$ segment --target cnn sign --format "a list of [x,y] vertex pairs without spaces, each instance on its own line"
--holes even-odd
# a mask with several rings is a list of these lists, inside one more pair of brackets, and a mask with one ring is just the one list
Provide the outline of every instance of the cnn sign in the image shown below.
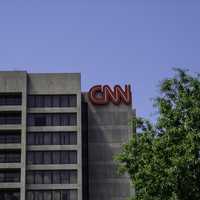
[[123,104],[130,105],[132,101],[131,86],[129,85],[125,85],[125,87],[123,90],[121,86],[117,85],[114,86],[113,90],[107,85],[101,86],[103,85],[95,85],[89,90],[88,95],[91,102],[95,105],[105,105],[111,102],[116,105]]

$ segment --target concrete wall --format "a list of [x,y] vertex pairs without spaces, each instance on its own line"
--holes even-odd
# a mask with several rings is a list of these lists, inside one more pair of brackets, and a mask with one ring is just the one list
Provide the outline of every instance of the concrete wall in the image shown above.
[[111,103],[108,105],[92,105],[88,98],[87,93],[83,95],[85,100],[88,104],[88,156],[89,190],[89,200],[124,200],[128,198],[132,194],[132,190],[130,186],[130,181],[128,176],[119,176],[116,168],[116,164],[113,160],[113,158],[121,149],[123,143],[127,142],[130,137],[132,132],[128,124],[133,117],[132,106],[122,105],[117,106]]

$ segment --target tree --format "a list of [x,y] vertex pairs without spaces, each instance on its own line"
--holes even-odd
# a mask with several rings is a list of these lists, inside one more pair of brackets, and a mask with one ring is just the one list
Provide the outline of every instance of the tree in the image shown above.
[[136,194],[132,199],[137,200],[200,200],[200,75],[191,76],[186,70],[176,69],[174,77],[162,81],[160,85],[160,96],[154,100],[158,113],[158,117],[154,125],[147,120],[140,118],[133,119],[133,125],[136,131],[128,143],[124,145],[121,152],[117,155],[116,159],[118,163],[120,172],[123,173],[128,172],[128,173],[135,188]]

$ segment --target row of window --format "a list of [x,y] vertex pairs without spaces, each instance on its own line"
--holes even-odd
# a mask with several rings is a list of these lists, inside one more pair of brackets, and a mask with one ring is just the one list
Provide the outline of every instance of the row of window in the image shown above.
[[36,191],[32,190],[33,191],[27,191],[27,200],[78,200],[78,197],[77,190],[53,190],[55,191],[47,190],[40,190]]
[[0,171],[0,182],[20,182],[20,170],[13,170],[11,171]]
[[29,114],[28,117],[28,125],[31,126],[75,126],[77,123],[77,117],[76,113],[58,113],[60,114],[54,113],[51,114],[49,113],[45,114]]
[[0,106],[7,105],[21,105],[22,103],[22,99],[21,94],[0,94]]
[[16,163],[21,162],[21,155],[20,151],[0,151],[0,163]]
[[0,124],[21,124],[21,113],[19,112],[4,112],[0,113]]
[[0,190],[0,200],[20,200],[20,192],[17,190]]
[[27,160],[28,164],[76,164],[77,162],[77,152],[75,151],[29,151],[27,154]]
[[0,144],[4,144],[15,143],[20,143],[21,141],[21,139],[20,132],[4,131],[5,132],[0,132]]
[[28,107],[76,107],[77,104],[77,100],[76,95],[29,95],[28,98]]
[[29,132],[27,135],[27,144],[30,145],[76,145],[77,143],[77,133],[75,132]]
[[27,174],[27,184],[76,184],[77,182],[77,171],[75,170],[63,170],[59,171],[28,171]]

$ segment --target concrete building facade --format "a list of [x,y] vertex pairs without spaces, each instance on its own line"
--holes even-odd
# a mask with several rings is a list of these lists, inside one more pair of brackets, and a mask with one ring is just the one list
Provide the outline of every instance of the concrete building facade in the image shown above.
[[113,156],[120,151],[122,144],[128,141],[132,132],[128,124],[133,116],[132,105],[121,104],[117,105],[110,103],[103,105],[94,105],[88,97],[88,93],[81,92],[81,78],[79,73],[29,74],[23,70],[18,72],[0,72],[0,200],[7,200],[101,200],[120,200],[125,199],[130,196],[131,192],[130,181],[128,176],[121,176],[117,175],[116,165],[113,160]]

